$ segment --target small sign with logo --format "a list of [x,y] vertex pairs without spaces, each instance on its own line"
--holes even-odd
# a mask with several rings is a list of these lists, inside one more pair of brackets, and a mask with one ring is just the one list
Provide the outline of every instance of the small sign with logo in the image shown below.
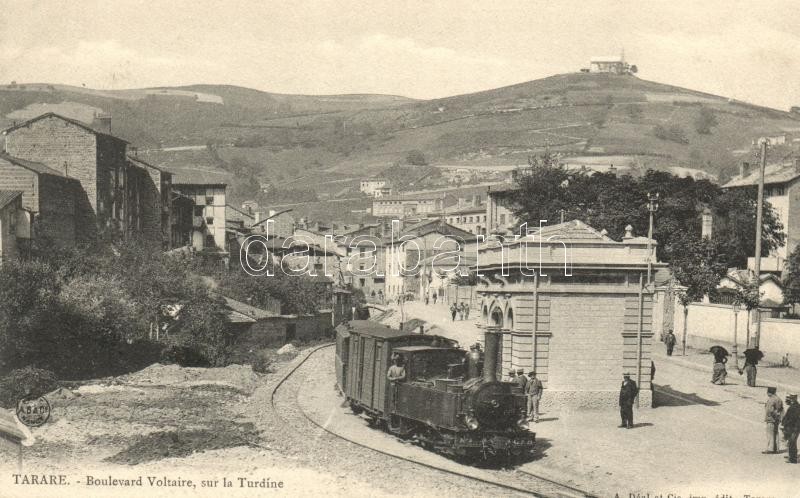
[[43,397],[33,399],[23,399],[18,402],[16,413],[19,420],[28,427],[40,427],[50,419],[51,409],[49,402]]

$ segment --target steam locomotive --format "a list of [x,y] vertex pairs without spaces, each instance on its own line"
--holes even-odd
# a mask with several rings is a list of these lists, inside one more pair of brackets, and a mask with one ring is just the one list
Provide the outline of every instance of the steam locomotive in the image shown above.
[[[475,348],[468,352],[458,347],[456,342],[440,336],[408,333],[368,321],[352,321],[337,326],[336,345],[336,370],[338,386],[354,413],[367,415],[373,423],[400,437],[412,438],[428,449],[460,457],[521,457],[533,451],[536,435],[528,430],[525,414],[525,398],[521,388],[515,383],[498,381],[497,377],[500,337],[491,331],[485,334],[485,353]],[[395,356],[405,367],[406,379],[401,382],[390,382],[386,374]]]

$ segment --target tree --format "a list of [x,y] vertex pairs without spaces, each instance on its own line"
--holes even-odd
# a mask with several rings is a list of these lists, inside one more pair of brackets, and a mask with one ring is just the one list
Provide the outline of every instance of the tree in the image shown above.
[[718,124],[717,118],[712,109],[705,107],[701,107],[699,112],[694,122],[696,132],[700,134],[711,134],[711,128]]
[[752,279],[737,285],[735,299],[736,304],[744,306],[747,311],[747,325],[746,332],[747,344],[749,347],[750,341],[750,326],[752,310],[758,308],[763,294],[760,290],[760,285],[754,274]]
[[685,355],[688,320],[688,306],[693,302],[700,301],[704,296],[713,292],[726,271],[725,265],[719,262],[714,245],[711,241],[705,238],[698,238],[684,232],[676,236],[672,245],[669,249],[672,255],[671,262],[671,267],[675,278],[683,288],[678,293],[678,298],[683,308],[684,318],[682,342],[683,354]]
[[789,255],[786,262],[786,271],[783,278],[784,290],[784,300],[786,304],[795,304],[800,303],[800,244]]

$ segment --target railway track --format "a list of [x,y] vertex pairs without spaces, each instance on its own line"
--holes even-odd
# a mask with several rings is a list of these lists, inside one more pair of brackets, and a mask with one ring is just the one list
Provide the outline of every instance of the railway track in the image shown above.
[[[410,470],[417,481],[420,468],[426,469],[444,479],[449,485],[457,487],[468,481],[475,489],[476,495],[493,494],[547,497],[591,497],[592,495],[580,489],[522,470],[498,470],[476,469],[466,466],[462,469],[445,468],[434,463],[422,461],[393,453],[370,444],[358,441],[344,435],[310,417],[298,403],[298,396],[305,377],[300,373],[308,368],[322,366],[319,352],[335,345],[331,343],[319,346],[309,351],[275,383],[270,393],[270,403],[277,420],[286,427],[330,446],[330,452],[337,453],[337,444],[360,448],[369,461],[374,461],[376,454],[395,462],[391,464],[396,471],[399,462]],[[483,476],[473,475],[478,473]]]

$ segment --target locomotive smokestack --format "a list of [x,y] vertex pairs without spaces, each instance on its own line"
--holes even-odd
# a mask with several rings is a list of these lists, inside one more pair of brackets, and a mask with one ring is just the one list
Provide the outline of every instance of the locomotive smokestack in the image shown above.
[[491,327],[487,327],[485,334],[485,344],[483,378],[485,382],[497,382],[497,363],[500,346],[501,335],[499,326],[493,326]]

